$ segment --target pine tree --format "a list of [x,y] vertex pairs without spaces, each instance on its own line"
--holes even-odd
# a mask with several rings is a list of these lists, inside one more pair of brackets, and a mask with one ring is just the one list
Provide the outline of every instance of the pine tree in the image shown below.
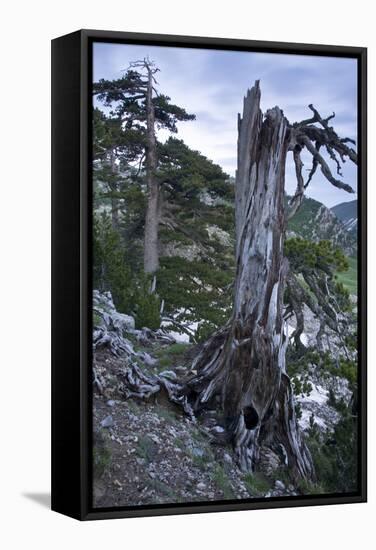
[[160,161],[158,174],[161,182],[161,194],[162,200],[160,225],[161,267],[158,273],[158,292],[165,302],[165,312],[178,332],[193,323],[199,323],[195,339],[201,340],[224,323],[230,312],[232,296],[231,284],[234,276],[234,258],[233,254],[234,236],[233,184],[222,169],[197,151],[192,150],[180,140],[171,137],[165,144],[159,146]]
[[93,85],[93,92],[104,105],[114,107],[114,112],[126,129],[136,129],[143,144],[144,150],[145,181],[147,188],[147,207],[145,217],[144,242],[144,272],[153,274],[159,267],[158,235],[160,216],[160,183],[156,173],[158,164],[156,130],[164,128],[176,134],[178,121],[191,120],[196,117],[188,113],[182,108],[170,103],[170,97],[158,93],[156,88],[157,82],[154,75],[160,70],[147,58],[133,62],[122,78],[110,81],[103,79]]

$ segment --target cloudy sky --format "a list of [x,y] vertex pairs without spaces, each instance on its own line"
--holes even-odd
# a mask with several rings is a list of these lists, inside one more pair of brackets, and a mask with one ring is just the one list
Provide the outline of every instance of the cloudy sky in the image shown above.
[[[178,137],[220,165],[229,175],[234,175],[236,167],[237,114],[242,111],[242,101],[247,88],[251,87],[256,79],[261,79],[261,107],[263,111],[276,105],[281,107],[291,123],[310,117],[312,113],[307,107],[311,102],[324,117],[335,111],[334,127],[339,135],[356,139],[357,125],[357,73],[356,60],[339,58],[197,49],[100,43],[95,43],[93,75],[95,81],[101,78],[110,79],[119,78],[130,62],[148,56],[160,69],[157,78],[161,92],[171,97],[172,102],[185,108],[188,112],[196,114],[196,120],[179,123]],[[320,201],[330,207],[341,202],[352,200],[357,196],[335,188],[318,172],[307,190],[307,195]],[[343,180],[357,190],[357,168],[349,161],[343,167]],[[295,186],[295,177],[290,153],[286,176],[286,188],[288,193],[293,193]],[[302,156],[307,174],[311,164],[308,156]],[[160,134],[159,139],[167,137]]]

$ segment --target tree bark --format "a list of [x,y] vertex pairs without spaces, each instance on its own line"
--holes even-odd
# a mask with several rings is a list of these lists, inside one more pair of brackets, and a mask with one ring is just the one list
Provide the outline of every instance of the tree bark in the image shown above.
[[301,439],[296,419],[290,381],[286,373],[285,356],[288,340],[283,317],[283,297],[288,264],[283,255],[285,227],[284,194],[286,157],[289,146],[289,124],[278,106],[266,112],[264,120],[260,107],[260,90],[258,81],[245,97],[243,116],[238,122],[238,164],[235,195],[236,209],[236,275],[233,313],[230,322],[207,342],[194,365],[197,373],[188,384],[196,395],[195,410],[206,405],[220,393],[226,431],[234,446],[241,468],[246,471],[252,470],[257,461],[260,442],[267,441],[269,445],[283,451],[288,460],[289,468],[299,477],[310,478],[313,474],[312,461],[308,450]]
[[159,266],[158,243],[159,209],[160,193],[159,184],[156,178],[157,160],[155,129],[155,115],[153,101],[153,76],[151,67],[147,66],[148,76],[148,80],[146,98],[146,121],[147,125],[146,132],[146,178],[148,198],[145,222],[144,251],[144,271],[151,274],[155,273]]
[[[118,198],[113,195],[118,193],[118,188],[116,183],[110,183],[110,189],[112,194],[111,201],[111,213],[112,225],[115,230],[119,230],[119,202]],[[117,168],[115,160],[116,160],[115,152],[113,149],[110,153],[110,160],[111,172],[115,177],[117,173]]]

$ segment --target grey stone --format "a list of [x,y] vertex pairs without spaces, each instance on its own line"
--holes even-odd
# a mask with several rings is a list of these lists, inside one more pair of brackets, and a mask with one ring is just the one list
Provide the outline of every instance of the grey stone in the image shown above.
[[229,463],[227,464],[232,464],[233,461],[231,457],[228,453],[224,453],[223,458],[224,462]]
[[101,426],[104,428],[109,428],[113,426],[114,424],[113,416],[109,415],[108,416],[104,418],[101,422]]
[[192,455],[199,458],[203,457],[205,453],[204,450],[199,447],[195,447],[194,445],[191,450]]
[[283,482],[279,480],[276,480],[275,483],[275,489],[284,490],[285,490],[285,486]]
[[213,427],[211,431],[214,433],[219,434],[221,434],[225,432],[224,428],[218,425],[217,425]]
[[153,442],[158,445],[162,444],[161,443],[161,440],[154,434],[148,434],[148,435]]
[[157,360],[149,355],[147,352],[143,352],[141,355],[141,357],[144,362],[147,366],[154,366],[157,362]]

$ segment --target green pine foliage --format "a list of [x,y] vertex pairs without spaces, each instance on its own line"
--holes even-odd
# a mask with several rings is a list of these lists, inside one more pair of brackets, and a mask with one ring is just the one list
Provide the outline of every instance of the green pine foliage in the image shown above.
[[132,275],[129,267],[126,262],[125,252],[118,232],[112,227],[111,220],[108,214],[104,213],[94,216],[93,229],[93,284],[94,288],[104,291],[111,291],[115,306],[119,311],[128,312],[132,310],[133,304],[133,292]]
[[[146,95],[145,76],[140,72],[133,70],[128,70],[123,77],[111,81],[102,79],[93,84],[93,93],[104,106],[112,108],[111,116],[122,120],[125,124],[126,129],[134,130],[143,139],[145,135],[145,123],[147,115],[146,110]],[[181,121],[194,120],[196,115],[187,113],[185,109],[172,103],[170,97],[159,93],[153,100],[155,112],[155,118],[158,129],[166,129],[173,133],[177,133],[177,123]]]
[[[300,276],[300,280],[303,286],[307,287],[306,281],[314,279],[317,284],[317,288],[324,293],[327,293],[327,287],[335,299],[337,307],[343,312],[350,312],[353,308],[350,298],[350,293],[347,287],[339,280],[338,275],[346,273],[349,269],[350,265],[348,259],[339,248],[333,246],[330,241],[324,240],[317,243],[304,239],[295,237],[286,240],[284,250],[285,255],[289,261],[290,268],[294,274]],[[284,301],[289,302],[288,290]]]
[[341,416],[339,421],[335,427],[333,432],[328,432],[323,435],[315,423],[313,417],[312,420],[307,442],[313,459],[316,471],[316,474],[324,493],[345,493],[358,491],[358,479],[357,474],[358,470],[357,457],[358,453],[357,448],[358,441],[357,434],[357,417],[352,410],[347,407],[340,407]]
[[[170,138],[158,147],[160,161],[158,175],[162,183],[164,204],[161,223],[160,236],[162,255],[160,261],[161,266],[157,277],[159,294],[165,301],[165,313],[169,316],[173,315],[178,323],[186,324],[199,322],[195,340],[204,340],[217,328],[227,321],[231,311],[232,297],[231,283],[234,277],[234,211],[233,206],[234,190],[232,182],[222,169],[199,152],[191,149],[182,141],[175,138]],[[171,250],[172,245],[175,251],[174,255],[163,254],[163,250]],[[179,326],[175,325],[174,330],[179,331]]]
[[324,240],[317,243],[300,238],[289,238],[285,244],[285,254],[289,261],[295,273],[302,271],[303,269],[320,270],[333,276],[335,272],[341,272],[346,271],[349,267],[348,261],[340,249],[333,247],[330,241]]
[[[349,384],[349,388],[354,394],[357,390],[358,370],[357,361],[349,359],[344,355],[340,354],[335,357],[328,351],[319,351],[315,348],[305,348],[303,352],[290,346],[288,349],[286,360],[288,365],[288,374],[294,381],[298,377],[307,381],[307,376],[313,369],[321,376],[328,379],[334,376],[346,379]],[[296,395],[300,394],[304,385],[304,381],[301,381],[301,384],[296,386],[297,390]],[[307,393],[304,389],[302,393]],[[348,347],[351,351],[351,346]]]
[[149,292],[152,284],[151,278],[144,275],[145,276],[139,276],[137,283],[137,287],[134,294],[134,307],[136,328],[139,329],[146,327],[153,330],[158,329],[161,323],[161,318],[160,314],[161,302],[158,294]]
[[176,138],[171,137],[163,144],[159,143],[158,148],[160,162],[159,175],[160,179],[163,183],[167,194],[172,197],[181,204],[194,198],[199,198],[200,194],[203,190],[207,191],[210,196],[214,198],[222,197],[229,200],[233,200],[233,186],[228,184],[229,178],[223,171],[221,167],[210,160],[198,151],[190,149],[183,141]]
[[[315,467],[317,479],[319,483],[318,487],[302,487],[302,493],[318,491],[324,493],[350,492],[357,490],[357,406],[358,374],[357,361],[348,359],[344,356],[335,357],[329,352],[320,352],[312,348],[307,348],[303,353],[290,346],[287,355],[288,374],[292,379],[294,392],[298,397],[302,394],[309,395],[312,387],[309,381],[310,373],[314,370],[316,374],[329,381],[335,377],[347,379],[353,397],[349,405],[340,399],[336,399],[333,391],[329,391],[329,397],[328,404],[340,413],[339,422],[335,425],[334,430],[324,432],[316,424],[314,414],[310,419],[310,427],[306,441],[312,456]],[[296,412],[299,418],[301,414],[301,407],[298,403],[296,407]]]
[[[166,312],[175,312],[175,320],[181,323],[190,323],[200,321],[195,340],[205,340],[217,328],[223,325],[228,319],[231,311],[232,295],[228,288],[233,276],[230,271],[221,271],[212,264],[201,260],[191,261],[178,257],[163,257],[161,261],[161,268],[158,274],[158,293],[165,298]],[[173,329],[179,331],[179,327],[175,325]]]

